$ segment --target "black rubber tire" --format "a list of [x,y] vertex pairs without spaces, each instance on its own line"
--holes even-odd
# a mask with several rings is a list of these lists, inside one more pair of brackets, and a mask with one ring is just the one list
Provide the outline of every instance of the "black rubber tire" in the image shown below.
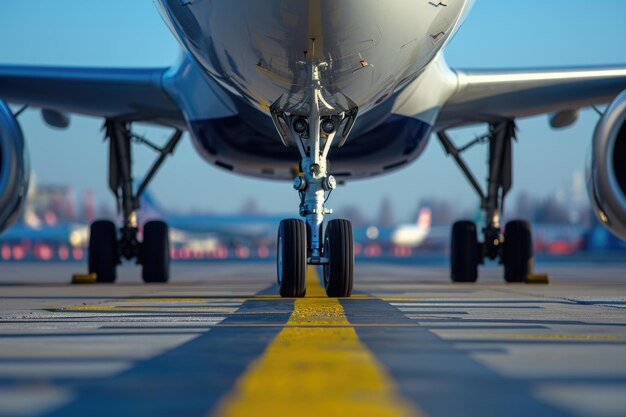
[[329,259],[329,263],[324,266],[324,279],[326,292],[329,297],[350,297],[353,289],[354,273],[354,265],[353,234],[351,222],[343,219],[336,219],[330,221],[327,226],[326,231],[324,247],[324,254]]
[[478,275],[478,266],[480,258],[479,253],[479,247],[477,239],[477,231],[476,224],[470,221],[457,221],[453,226],[451,235],[450,254],[451,278],[453,282],[476,282]]
[[534,265],[532,236],[530,224],[526,221],[521,220],[518,220],[507,223],[504,236],[504,243],[502,259],[504,266],[504,278],[506,282],[513,283],[526,282],[528,275],[533,272]]
[[119,263],[119,258],[117,236],[116,226],[113,222],[106,220],[100,220],[92,223],[90,229],[90,237],[88,249],[88,272],[96,274],[96,282],[101,283],[113,283],[116,279],[116,270]]
[[307,246],[307,234],[306,225],[303,221],[295,219],[287,219],[280,222],[278,233],[277,248],[277,278],[281,297],[304,297],[306,293]]
[[142,276],[144,282],[149,283],[164,283],[168,282],[170,274],[170,251],[169,230],[167,224],[162,221],[151,221],[144,224],[143,239],[141,250]]

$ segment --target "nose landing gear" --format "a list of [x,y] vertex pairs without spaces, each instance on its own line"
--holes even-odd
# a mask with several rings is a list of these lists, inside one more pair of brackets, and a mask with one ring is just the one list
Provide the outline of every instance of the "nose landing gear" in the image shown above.
[[284,109],[284,103],[279,99],[270,109],[274,123],[285,145],[296,142],[301,158],[300,164],[301,174],[294,179],[293,185],[300,197],[299,215],[305,218],[305,222],[298,220],[283,220],[280,225],[278,235],[277,273],[281,297],[303,297],[306,292],[306,265],[324,265],[324,277],[327,294],[332,297],[350,297],[353,285],[354,263],[352,227],[348,220],[332,220],[324,229],[324,216],[333,212],[324,205],[337,184],[334,177],[327,172],[327,157],[332,145],[342,146],[350,132],[356,118],[358,110],[355,104],[346,110],[339,110],[330,105],[323,96],[319,70],[328,64],[313,64],[310,68],[311,85],[307,92],[307,102],[291,112]]

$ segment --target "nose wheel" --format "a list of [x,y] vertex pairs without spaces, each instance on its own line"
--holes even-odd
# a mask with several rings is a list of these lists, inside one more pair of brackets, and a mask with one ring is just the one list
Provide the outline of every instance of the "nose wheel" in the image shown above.
[[336,219],[329,222],[327,226],[324,247],[324,252],[328,260],[324,267],[324,280],[326,292],[329,297],[350,297],[353,285],[354,269],[353,236],[351,223],[347,220],[341,219]]
[[304,297],[306,293],[307,246],[307,240],[306,225],[303,221],[295,219],[282,220],[279,227],[277,243],[277,279],[279,287],[279,292],[282,297]]
[[[287,219],[280,222],[277,243],[277,279],[279,286],[279,292],[282,297],[304,297],[306,293],[307,245],[307,234],[305,221],[293,219]],[[329,222],[326,229],[323,250],[325,256],[321,258],[319,263],[324,265],[324,286],[329,297],[350,297],[352,292],[354,277],[354,258],[352,225],[348,220],[336,219]]]

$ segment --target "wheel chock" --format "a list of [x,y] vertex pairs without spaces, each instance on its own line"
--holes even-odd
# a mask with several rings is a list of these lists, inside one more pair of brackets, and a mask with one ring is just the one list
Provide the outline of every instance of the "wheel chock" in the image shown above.
[[526,279],[526,283],[529,284],[549,284],[549,275],[544,273],[545,274],[529,274]]
[[90,273],[86,274],[78,273],[72,275],[72,279],[71,283],[74,284],[92,284],[97,282],[97,277],[96,273]]

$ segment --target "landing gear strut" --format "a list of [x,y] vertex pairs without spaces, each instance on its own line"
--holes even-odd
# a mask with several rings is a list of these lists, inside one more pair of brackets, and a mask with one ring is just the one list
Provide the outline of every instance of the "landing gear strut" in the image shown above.
[[319,74],[328,64],[310,64],[308,71],[311,82],[304,103],[290,107],[282,97],[273,104],[270,110],[275,125],[285,145],[295,142],[301,155],[300,168],[301,174],[294,179],[293,187],[299,193],[300,199],[299,213],[306,221],[289,219],[281,222],[278,234],[278,248],[277,273],[281,296],[302,297],[306,292],[306,265],[323,265],[325,270],[324,279],[327,294],[332,297],[347,297],[351,295],[354,267],[352,226],[348,220],[332,220],[324,231],[324,216],[333,212],[324,205],[336,186],[336,181],[327,171],[327,157],[332,145],[343,146],[356,118],[358,109],[348,98],[342,97],[342,102],[350,104],[344,109],[339,109],[340,104],[330,105],[325,98]]
[[[461,221],[454,224],[451,236],[451,279],[456,282],[475,282],[478,277],[478,265],[484,263],[485,259],[498,260],[504,265],[504,277],[507,282],[524,282],[533,268],[533,255],[531,231],[528,222],[519,220],[508,222],[503,235],[501,229],[500,220],[505,198],[512,185],[512,143],[515,138],[515,125],[512,120],[489,124],[489,133],[478,138],[461,148],[457,148],[444,131],[438,132],[438,137],[448,155],[452,156],[480,198],[484,215],[483,242],[478,242],[476,225],[470,221]],[[485,142],[489,144],[487,189],[485,193],[461,156],[462,152],[476,144]]]
[[[150,221],[144,225],[143,241],[139,242],[137,212],[140,206],[140,198],[168,155],[173,152],[180,140],[183,132],[176,130],[162,149],[142,137],[135,135],[131,132],[129,123],[113,120],[106,120],[106,136],[109,140],[109,186],[116,198],[118,210],[122,216],[122,226],[119,230],[119,238],[113,222],[105,220],[96,221],[91,226],[88,256],[89,273],[96,273],[97,282],[114,282],[116,278],[116,269],[122,258],[128,260],[134,259],[143,266],[142,277],[145,282],[167,282],[169,278],[170,249],[167,225],[161,221]],[[139,142],[148,146],[160,154],[137,190],[133,190],[131,141]]]

